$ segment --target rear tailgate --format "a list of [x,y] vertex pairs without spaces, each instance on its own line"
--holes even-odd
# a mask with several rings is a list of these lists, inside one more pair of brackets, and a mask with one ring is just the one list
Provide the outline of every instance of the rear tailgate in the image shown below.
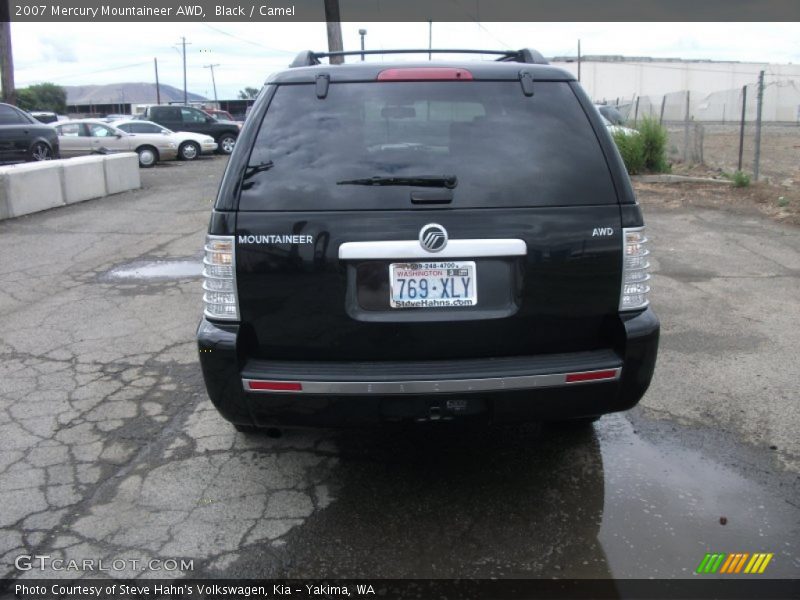
[[[264,120],[242,184],[236,226],[236,270],[244,349],[251,358],[293,361],[392,361],[496,357],[585,351],[611,347],[618,323],[621,265],[620,209],[601,145],[568,82],[536,82],[536,96],[524,97],[518,82],[476,82],[332,84],[325,100],[315,97],[313,85],[279,86]],[[477,288],[477,304],[456,307],[393,307],[390,298],[392,264],[449,262],[470,263],[468,285]],[[441,259],[418,250],[421,229],[432,222],[446,229],[450,245],[460,240],[519,240],[524,251],[506,255],[486,256],[479,244],[455,258]],[[342,256],[343,244],[407,242],[414,254]],[[408,185],[364,185],[364,179],[420,176],[456,176],[456,187]],[[434,203],[416,203],[419,198],[434,198]]]
[[[241,315],[250,344],[249,356],[287,360],[399,360],[523,355],[591,350],[610,346],[619,301],[620,263],[619,211],[615,205],[586,208],[545,208],[527,211],[500,209],[490,211],[467,210],[438,214],[410,215],[395,212],[271,214],[240,213],[237,240],[237,274]],[[451,240],[487,237],[487,227],[491,226],[492,236],[524,240],[528,250],[524,257],[475,258],[478,303],[475,307],[393,309],[389,305],[389,264],[403,260],[339,260],[338,249],[345,242],[383,240],[417,240],[420,228],[433,219],[448,229]],[[289,232],[315,241],[302,244],[260,243],[254,241],[275,232]],[[613,236],[591,236],[596,224],[614,231]],[[358,289],[374,290],[378,305]]]

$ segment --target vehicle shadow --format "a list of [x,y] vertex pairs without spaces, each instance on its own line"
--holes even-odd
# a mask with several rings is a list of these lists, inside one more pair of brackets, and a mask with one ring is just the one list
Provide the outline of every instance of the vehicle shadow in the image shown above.
[[334,433],[332,440],[338,448],[339,463],[328,486],[333,502],[284,538],[291,559],[283,561],[286,577],[480,578],[573,577],[601,578],[610,577],[605,555],[597,539],[604,509],[604,474],[599,441],[592,428],[571,429],[553,427],[473,429],[436,423],[420,426]]

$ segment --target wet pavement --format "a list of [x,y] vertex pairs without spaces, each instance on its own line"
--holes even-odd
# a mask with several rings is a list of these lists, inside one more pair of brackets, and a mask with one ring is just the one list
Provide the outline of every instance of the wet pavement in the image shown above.
[[[205,395],[192,338],[200,313],[199,252],[223,160],[215,159],[142,174],[146,189],[0,223],[0,551],[0,577],[76,577],[80,571],[18,571],[13,564],[19,555],[42,554],[69,559],[185,559],[193,567],[169,572],[127,568],[107,574],[132,576],[367,577],[689,577],[707,552],[773,552],[770,577],[796,577],[800,570],[800,519],[796,390],[790,375],[797,361],[786,349],[795,344],[797,332],[782,321],[797,316],[795,270],[798,243],[789,230],[762,220],[749,224],[708,211],[693,215],[653,209],[647,214],[658,260],[654,303],[664,322],[665,338],[653,387],[638,408],[580,430],[552,426],[499,429],[458,428],[442,422],[417,427],[342,431],[286,431],[281,438],[238,433],[218,416]],[[703,227],[713,232],[696,262],[687,263],[677,251],[687,238],[701,245]],[[747,274],[734,304],[729,297],[732,272]],[[771,279],[768,295],[760,291],[759,270]],[[762,379],[757,386],[744,379],[748,368]],[[761,310],[782,302],[783,312]]]
[[133,280],[183,279],[194,277],[200,277],[202,270],[202,256],[195,259],[152,261],[136,261],[116,266],[100,276],[100,281]]

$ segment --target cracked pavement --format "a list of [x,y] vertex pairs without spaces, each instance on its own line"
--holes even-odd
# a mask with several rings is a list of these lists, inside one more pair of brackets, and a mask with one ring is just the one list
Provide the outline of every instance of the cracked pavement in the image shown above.
[[123,577],[234,576],[269,577],[688,576],[707,548],[774,551],[773,577],[798,573],[798,473],[800,462],[799,413],[796,390],[800,256],[799,231],[766,221],[705,210],[675,212],[648,201],[645,207],[656,260],[654,305],[662,320],[662,346],[654,385],[639,407],[627,414],[606,416],[591,430],[460,430],[439,424],[386,431],[287,431],[281,438],[239,434],[216,413],[207,398],[197,362],[194,333],[201,311],[199,278],[115,279],[108,274],[125,265],[174,260],[199,262],[209,211],[225,161],[218,157],[142,171],[144,189],[0,223],[0,577],[81,577],[86,571],[16,570],[16,556],[42,554],[65,559],[187,559],[193,568],[167,572],[129,568],[104,574]]

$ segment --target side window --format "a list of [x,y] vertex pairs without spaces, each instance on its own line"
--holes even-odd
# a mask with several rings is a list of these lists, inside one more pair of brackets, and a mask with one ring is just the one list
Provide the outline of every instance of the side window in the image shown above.
[[135,133],[135,124],[125,123],[123,124],[117,125],[117,128],[129,133]]
[[109,128],[99,124],[89,124],[90,137],[102,137],[106,138],[115,136],[114,135],[113,131]]
[[181,112],[179,108],[175,107],[157,107],[152,109],[151,118],[156,120],[177,121],[181,121]]
[[207,115],[201,111],[191,108],[181,108],[181,113],[182,121],[186,123],[205,123],[206,121]]
[[163,129],[162,127],[152,123],[137,123],[134,130],[134,133],[153,134],[159,134]]
[[83,125],[79,123],[69,123],[57,127],[58,135],[66,137],[77,137],[86,135],[84,131]]
[[28,121],[24,120],[21,114],[16,111],[13,107],[5,105],[0,105],[0,125],[24,124]]

